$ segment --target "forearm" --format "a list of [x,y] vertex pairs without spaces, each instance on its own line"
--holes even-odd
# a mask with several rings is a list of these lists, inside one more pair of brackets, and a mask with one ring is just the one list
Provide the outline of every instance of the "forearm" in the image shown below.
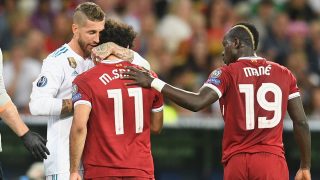
[[6,106],[4,110],[0,113],[0,116],[7,125],[20,137],[26,133],[29,129],[26,125],[21,119],[17,110],[16,106],[10,101],[4,106]]
[[309,169],[311,166],[311,137],[308,124],[307,121],[300,121],[298,122],[293,124],[294,130],[294,135],[300,151],[300,155],[301,161],[300,168],[305,168]]
[[72,125],[70,135],[70,173],[78,172],[78,171],[80,164],[81,159],[87,133],[87,129],[85,128],[81,129],[77,129],[74,125]]
[[63,99],[62,102],[61,116],[64,117],[68,116],[72,116],[73,112],[73,107],[72,100],[70,99]]

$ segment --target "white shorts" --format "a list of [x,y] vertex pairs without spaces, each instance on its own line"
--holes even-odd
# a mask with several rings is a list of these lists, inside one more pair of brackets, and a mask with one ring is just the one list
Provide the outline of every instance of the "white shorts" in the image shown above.
[[[46,180],[69,180],[70,178],[70,173],[62,173],[58,174],[55,174],[47,176],[46,175]],[[83,171],[78,171],[82,173],[79,174],[83,177]]]
[[70,173],[64,173],[60,174],[55,174],[47,176],[46,175],[46,180],[69,180],[70,178]]

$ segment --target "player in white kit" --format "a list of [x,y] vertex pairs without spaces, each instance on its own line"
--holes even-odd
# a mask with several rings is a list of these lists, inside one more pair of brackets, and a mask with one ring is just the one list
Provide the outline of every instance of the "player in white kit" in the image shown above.
[[[105,19],[105,14],[99,6],[91,2],[86,2],[79,5],[74,12],[72,30],[74,35],[71,41],[67,44],[65,44],[52,53],[43,61],[43,65],[40,74],[34,83],[31,95],[30,108],[31,114],[36,115],[48,115],[47,138],[48,139],[47,146],[51,153],[44,162],[46,179],[53,180],[60,179],[65,180],[69,179],[69,135],[72,122],[72,116],[73,110],[71,97],[72,95],[72,82],[76,76],[80,74],[94,66],[93,62],[89,60],[91,51],[99,42],[99,33],[104,29]],[[144,59],[142,59],[138,54],[134,53],[134,58],[133,63],[142,65],[149,70],[150,66]],[[108,43],[113,47],[113,51],[118,51],[114,53],[119,55],[123,52],[126,57],[129,52],[133,53],[128,49],[121,49],[113,44]]]

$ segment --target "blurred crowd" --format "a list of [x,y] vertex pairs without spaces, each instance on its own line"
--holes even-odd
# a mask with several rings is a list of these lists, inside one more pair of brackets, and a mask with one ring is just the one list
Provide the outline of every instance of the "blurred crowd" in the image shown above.
[[[288,67],[296,76],[307,115],[312,119],[320,119],[320,0],[314,0],[95,0],[107,14],[107,18],[113,18],[131,25],[138,34],[135,43],[134,49],[149,61],[153,70],[165,81],[175,86],[192,91],[197,91],[207,78],[211,71],[223,65],[222,56],[222,39],[224,34],[233,24],[243,21],[254,23],[260,32],[260,42],[257,53],[260,56]],[[70,40],[72,36],[71,27],[73,10],[82,0],[0,0],[0,46],[5,55],[4,74],[6,88],[21,113],[29,113],[28,106],[32,83],[40,72],[42,60],[51,52]],[[194,113],[179,107],[168,101],[165,110],[165,115],[168,120],[184,116],[194,116]],[[216,103],[196,116],[220,116],[219,105]]]

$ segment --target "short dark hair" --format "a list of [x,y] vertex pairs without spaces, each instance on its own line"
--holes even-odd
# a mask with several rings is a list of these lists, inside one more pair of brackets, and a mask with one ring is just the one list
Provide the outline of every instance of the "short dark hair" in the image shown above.
[[229,33],[231,37],[236,37],[241,41],[245,43],[246,45],[251,47],[255,50],[257,50],[258,45],[259,41],[259,33],[254,25],[246,22],[242,22],[237,24],[232,27]]
[[118,22],[114,20],[108,19],[107,21],[106,19],[104,30],[100,32],[100,44],[108,42],[113,42],[122,47],[127,48],[129,45],[129,49],[133,47],[133,42],[136,36],[136,32],[133,29],[133,27],[120,22]]
[[105,19],[105,14],[101,7],[96,4],[92,2],[85,2],[80,4],[76,7],[76,8],[74,12],[73,19],[74,23],[76,23],[82,25],[86,20],[87,19],[91,21],[101,21]]

